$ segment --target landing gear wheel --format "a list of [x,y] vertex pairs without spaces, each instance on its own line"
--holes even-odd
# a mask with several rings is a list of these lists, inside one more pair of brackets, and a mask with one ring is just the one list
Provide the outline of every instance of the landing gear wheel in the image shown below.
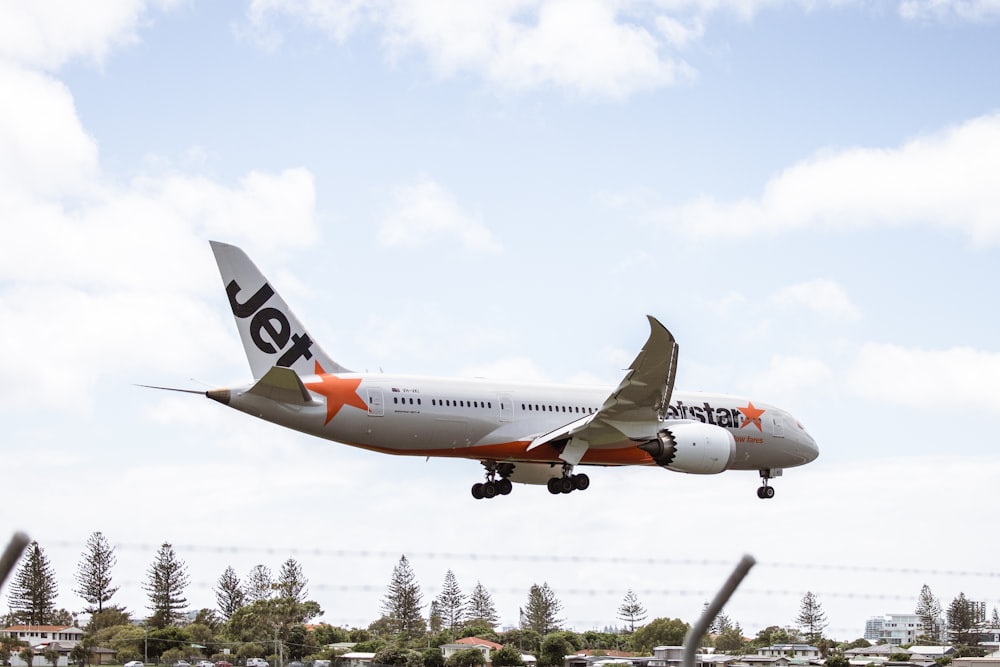
[[561,478],[550,478],[546,485],[549,492],[554,495],[561,493]]
[[573,475],[574,487],[577,490],[585,490],[589,487],[590,483],[589,477],[585,474]]
[[774,487],[766,486],[764,489],[764,494],[763,498],[770,499],[774,497],[775,491]]
[[512,490],[512,482],[508,479],[504,478],[496,482],[497,491],[499,495],[508,495]]
[[485,495],[484,483],[476,483],[472,485],[471,493],[475,499],[484,499]]
[[497,495],[497,486],[495,482],[489,481],[484,484],[484,498],[491,499]]
[[559,491],[562,493],[567,494],[573,491],[575,487],[574,481],[572,477],[563,477],[559,479]]

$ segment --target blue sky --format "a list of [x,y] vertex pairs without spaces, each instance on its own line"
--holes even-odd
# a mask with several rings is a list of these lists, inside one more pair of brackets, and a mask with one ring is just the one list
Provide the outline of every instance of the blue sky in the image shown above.
[[[769,624],[791,624],[806,590],[818,593],[836,639],[860,637],[867,616],[911,611],[924,582],[946,603],[960,593],[1000,606],[989,521],[1000,465],[993,443],[1000,410],[997,292],[1000,237],[1000,4],[981,2],[561,2],[550,0],[497,3],[147,2],[124,0],[95,7],[14,2],[0,6],[0,319],[0,405],[7,427],[0,454],[7,463],[0,528],[25,529],[46,548],[61,578],[59,605],[76,610],[72,576],[87,536],[98,529],[119,545],[120,602],[141,614],[146,603],[140,584],[160,542],[172,541],[190,568],[192,607],[215,606],[211,588],[228,564],[241,573],[297,556],[331,624],[368,625],[399,554],[408,553],[429,601],[450,566],[467,591],[479,580],[492,589],[505,623],[513,623],[532,583],[547,581],[563,601],[566,622],[580,630],[610,625],[627,588],[636,590],[652,615],[693,619],[744,552],[761,561],[727,611],[750,634]],[[244,246],[334,358],[357,370],[614,384],[647,337],[646,312],[662,319],[681,343],[678,387],[746,395],[790,409],[821,445],[821,459],[778,480],[775,500],[758,502],[754,473],[695,478],[658,470],[594,470],[589,491],[558,498],[535,486],[490,503],[474,502],[467,488],[482,475],[476,463],[382,457],[289,433],[198,399],[140,390],[134,382],[199,388],[243,382],[250,378],[207,240]],[[605,558],[653,557],[648,565]]]

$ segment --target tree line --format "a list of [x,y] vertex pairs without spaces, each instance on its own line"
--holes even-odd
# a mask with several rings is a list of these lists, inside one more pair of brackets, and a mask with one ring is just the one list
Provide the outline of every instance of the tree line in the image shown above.
[[[468,594],[462,591],[452,570],[447,571],[439,594],[427,604],[409,560],[403,555],[393,569],[380,609],[382,615],[364,628],[343,628],[320,623],[307,629],[305,624],[323,613],[318,603],[308,599],[307,580],[298,561],[289,557],[275,575],[267,565],[256,564],[242,580],[230,565],[220,576],[214,589],[218,608],[199,610],[191,623],[187,623],[187,567],[168,542],[160,545],[142,586],[148,595],[147,616],[137,625],[129,611],[112,602],[119,588],[113,584],[112,571],[118,559],[104,534],[95,531],[88,539],[76,572],[74,592],[88,604],[82,611],[92,616],[85,629],[84,647],[102,646],[116,650],[120,661],[137,660],[171,662],[179,658],[241,661],[248,657],[269,656],[279,659],[336,658],[330,644],[354,642],[354,650],[375,652],[378,663],[417,667],[439,667],[440,646],[469,635],[492,640],[509,649],[492,660],[497,667],[519,664],[522,651],[538,656],[540,664],[562,664],[562,656],[584,649],[595,651],[623,650],[648,655],[656,645],[681,645],[691,625],[678,618],[659,617],[643,625],[648,613],[633,591],[627,591],[615,614],[625,627],[577,633],[563,627],[562,604],[547,583],[531,584],[515,630],[497,632],[500,619],[488,589],[479,580]],[[843,650],[863,644],[861,639],[846,645],[823,637],[827,621],[818,598],[810,591],[802,599],[793,627],[768,626],[751,639],[745,638],[741,626],[723,613],[716,617],[704,641],[720,652],[738,654],[776,643],[811,642],[836,663]],[[64,609],[56,609],[57,581],[43,549],[35,542],[30,544],[9,587],[7,625],[75,625],[75,616]],[[960,594],[943,615],[941,606],[925,584],[914,612],[921,617],[928,643],[936,643],[947,628],[960,644],[974,645],[977,631],[985,624],[985,607]],[[457,667],[475,664],[477,648],[455,654]],[[0,665],[18,647],[8,638],[0,643]],[[205,647],[192,656],[191,644]],[[995,608],[992,621],[1000,627]]]

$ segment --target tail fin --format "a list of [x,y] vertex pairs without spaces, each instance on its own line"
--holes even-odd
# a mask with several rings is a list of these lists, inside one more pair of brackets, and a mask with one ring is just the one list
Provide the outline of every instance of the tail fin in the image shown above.
[[[260,379],[274,366],[290,368],[300,375],[311,375],[319,372],[336,373],[349,371],[331,359],[312,338],[281,297],[274,290],[248,256],[239,247],[214,241],[210,241],[254,378]],[[318,372],[317,365],[323,370]]]

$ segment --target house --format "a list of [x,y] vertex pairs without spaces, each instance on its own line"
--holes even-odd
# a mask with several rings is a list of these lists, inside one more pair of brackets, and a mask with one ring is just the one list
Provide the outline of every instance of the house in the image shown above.
[[[467,641],[441,645],[440,648],[446,662],[454,654],[460,651],[472,648],[480,650],[483,653],[485,664],[488,667],[492,664],[491,659],[491,652],[494,647],[501,647],[503,646],[486,640],[478,640],[473,643]],[[467,639],[476,639],[474,638],[464,638]]]
[[460,639],[456,640],[455,644],[463,644],[469,646],[488,646],[492,650],[497,650],[503,647],[501,644],[477,637],[465,637]]
[[734,667],[788,667],[790,660],[788,657],[779,655],[768,656],[760,655],[743,655],[731,664]]
[[912,661],[917,661],[926,660],[933,661],[941,657],[953,657],[958,652],[952,646],[945,646],[911,645],[905,652],[909,653]]
[[375,652],[350,652],[339,656],[336,663],[345,667],[369,667],[373,662]]
[[74,646],[82,640],[84,632],[79,628],[72,626],[35,625],[13,625],[0,630],[1,633],[25,642],[34,647],[56,641]]
[[955,658],[952,663],[952,667],[1000,667],[1000,655],[994,654],[986,657],[973,657]]
[[658,646],[653,648],[654,658],[648,663],[649,667],[681,667],[683,660],[684,646]]
[[816,647],[805,644],[775,644],[771,646],[760,648],[757,652],[758,656],[781,656],[798,659],[813,660],[818,660],[822,658],[820,650]]

